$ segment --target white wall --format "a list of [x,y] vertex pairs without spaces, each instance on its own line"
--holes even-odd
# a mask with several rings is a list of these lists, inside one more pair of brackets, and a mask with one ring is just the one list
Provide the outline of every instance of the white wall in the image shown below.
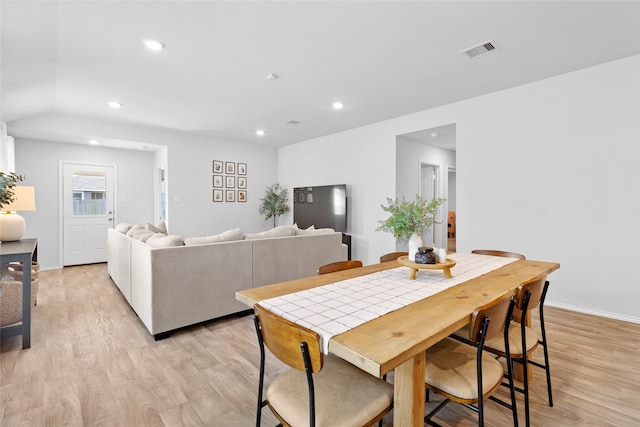
[[559,262],[562,268],[549,276],[552,284],[548,297],[549,303],[633,321],[640,322],[640,152],[640,79],[640,55],[627,58],[488,95],[281,148],[279,152],[278,173],[281,181],[289,187],[343,182],[349,185],[349,231],[354,237],[354,257],[369,263],[376,262],[379,255],[394,249],[393,237],[374,231],[383,215],[379,205],[395,195],[396,169],[396,136],[449,123],[457,123],[457,251],[468,251],[480,247],[510,250],[526,254],[529,259]]
[[146,223],[153,216],[153,154],[149,152],[111,149],[107,148],[20,139],[16,139],[16,170],[25,176],[24,184],[34,186],[36,194],[36,212],[21,212],[26,222],[25,237],[38,237],[38,257],[43,269],[62,267],[59,262],[59,243],[61,238],[59,231],[60,210],[59,189],[62,173],[59,169],[59,162],[64,161],[117,166],[116,201],[116,222]]
[[[416,195],[421,195],[420,183],[421,179],[421,164],[425,163],[434,166],[438,166],[438,174],[437,181],[439,185],[436,196],[447,199],[448,177],[448,168],[456,166],[456,153],[399,136],[396,140],[396,189],[395,196],[401,199],[414,200]],[[441,224],[434,224],[434,228],[438,237],[436,241],[436,247],[446,248],[446,231],[447,213],[449,209],[449,201],[441,206],[436,219]],[[398,244],[395,249],[406,251],[409,246],[405,244]],[[423,238],[424,243],[430,245],[428,241]],[[381,220],[387,217],[382,215]]]
[[[278,175],[280,182],[292,192],[294,187],[337,184],[347,184],[347,233],[352,236],[352,258],[362,260],[366,263],[377,261],[382,247],[388,248],[387,252],[392,252],[396,246],[393,237],[385,233],[373,231],[378,225],[380,205],[386,202],[386,197],[395,195],[395,143],[387,144],[386,141],[395,141],[395,135],[383,122],[376,125],[357,129],[284,147],[279,150],[278,161]],[[283,222],[292,220],[292,210],[287,218],[283,218]]]
[[[165,175],[167,186],[167,224],[169,233],[178,234],[184,237],[208,235],[239,227],[249,233],[268,229],[271,225],[258,212],[258,206],[267,186],[276,182],[276,148],[257,145],[215,140],[138,127],[117,126],[113,124],[55,115],[43,118],[40,124],[30,119],[29,125],[45,127],[54,134],[58,128],[72,128],[98,138],[125,140],[164,147],[156,154],[147,151],[110,149],[78,144],[66,144],[50,141],[35,141],[16,138],[16,171],[27,176],[24,184],[36,186],[36,212],[23,214],[28,226],[24,237],[37,237],[39,241],[39,257],[44,268],[60,267],[58,249],[60,236],[57,228],[59,207],[57,187],[58,165],[59,160],[118,165],[117,222],[139,223],[156,222],[154,211],[154,167],[166,166]],[[247,163],[247,203],[213,203],[213,160]]]
[[[276,164],[277,152],[275,148],[242,143],[202,140],[169,144],[167,153],[168,163],[166,179],[168,183],[168,222],[172,233],[179,234],[186,237],[216,234],[232,228],[241,228],[246,232],[255,232],[271,228],[271,221],[265,221],[258,211],[261,198],[265,195],[266,188],[276,181]],[[213,160],[240,162],[247,164],[247,202],[226,203],[213,202],[212,165]]]

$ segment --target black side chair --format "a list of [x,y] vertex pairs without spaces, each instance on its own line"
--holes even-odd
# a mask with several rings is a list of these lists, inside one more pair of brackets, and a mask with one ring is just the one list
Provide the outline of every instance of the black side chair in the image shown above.
[[501,363],[483,350],[487,339],[495,337],[504,341],[508,350],[509,346],[508,333],[514,305],[511,291],[484,306],[478,307],[472,314],[467,336],[473,346],[448,337],[428,349],[426,353],[425,380],[428,401],[430,389],[446,398],[424,418],[424,422],[430,425],[439,426],[431,418],[452,400],[478,413],[478,426],[484,426],[484,399],[490,399],[511,410],[515,427],[518,421],[513,380],[512,363],[507,351],[507,363],[508,373],[506,377],[509,382],[511,402],[504,402],[493,395],[502,383],[504,375]]
[[327,264],[319,267],[317,271],[318,275],[330,273],[332,272],[345,270],[353,268],[362,267],[363,265],[362,261],[358,260],[347,260],[343,261],[339,261]]
[[409,252],[391,252],[393,253],[388,253],[381,256],[380,257],[380,263],[386,262],[388,261],[395,260],[400,257],[403,256],[407,256]]
[[[320,337],[317,333],[281,317],[265,309],[258,304],[254,307],[255,313],[254,320],[260,347],[260,370],[256,426],[260,427],[262,407],[268,406],[282,425],[294,427],[337,426],[371,426],[380,421],[392,409],[394,396],[393,385],[370,375],[338,357],[330,355],[325,357],[321,348]],[[265,367],[265,345],[280,360],[291,368],[273,380],[267,389],[265,401],[263,395]]]
[[505,251],[497,250],[493,250],[475,249],[477,250],[472,250],[471,253],[478,254],[489,255],[501,257],[508,257],[520,259],[524,260],[526,258],[524,255],[517,253]]
[[[525,402],[525,417],[526,427],[530,426],[529,385],[529,373],[528,364],[532,365],[545,370],[546,376],[549,406],[553,407],[551,379],[546,333],[544,321],[544,302],[549,284],[545,276],[522,284],[517,290],[515,302],[515,307],[524,314],[512,324],[509,331],[509,346],[506,347],[504,341],[492,339],[485,342],[485,350],[501,357],[506,357],[509,352],[512,362],[523,364],[523,388],[516,387],[516,391],[523,393]],[[541,336],[532,328],[527,325],[527,314],[537,306],[539,309]],[[542,345],[544,356],[544,364],[531,360],[530,356],[536,349],[538,345]]]

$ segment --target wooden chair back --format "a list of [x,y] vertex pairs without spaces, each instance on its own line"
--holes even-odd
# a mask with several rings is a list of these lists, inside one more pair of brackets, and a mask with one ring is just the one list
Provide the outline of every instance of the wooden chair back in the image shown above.
[[345,270],[353,268],[362,267],[363,265],[362,261],[358,260],[348,260],[346,261],[340,261],[324,265],[318,268],[317,275],[325,274],[337,271]]
[[388,253],[381,256],[380,257],[380,263],[395,260],[400,257],[403,256],[407,256],[409,252],[391,252],[393,253]]
[[478,343],[480,339],[480,335],[485,317],[491,319],[487,330],[485,333],[485,339],[489,338],[498,333],[504,333],[507,320],[507,316],[511,317],[511,313],[513,309],[512,301],[513,292],[509,291],[497,299],[489,303],[475,309],[471,316],[471,321],[469,331],[469,337],[474,343]]
[[315,373],[321,370],[324,362],[323,355],[320,344],[320,338],[319,334],[304,327],[296,324],[267,310],[258,304],[254,305],[254,312],[258,319],[263,342],[276,357],[284,363],[293,368],[303,371],[305,371],[305,367],[301,351],[301,345],[304,341],[307,345],[311,362],[312,372]]
[[489,255],[501,257],[507,257],[520,259],[524,260],[526,259],[524,255],[512,252],[497,250],[472,250],[471,254],[472,253],[476,254]]
[[[516,309],[523,311],[528,311],[538,306],[544,297],[546,285],[546,275],[521,284],[516,291]],[[525,308],[525,295],[530,292],[529,298]]]

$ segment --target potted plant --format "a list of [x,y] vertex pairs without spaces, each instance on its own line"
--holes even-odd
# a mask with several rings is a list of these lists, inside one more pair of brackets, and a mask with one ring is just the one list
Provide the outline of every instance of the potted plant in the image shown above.
[[0,210],[5,206],[15,201],[14,199],[15,191],[14,189],[18,182],[22,181],[25,178],[21,175],[19,175],[12,172],[7,174],[0,172]]
[[391,215],[384,221],[379,221],[380,225],[375,231],[383,231],[392,233],[399,242],[409,242],[409,260],[413,261],[418,247],[422,246],[421,234],[430,229],[433,224],[439,223],[435,218],[439,208],[446,200],[442,198],[434,198],[428,201],[417,194],[415,201],[410,201],[387,198],[387,205],[381,205],[382,209]]
[[261,203],[259,207],[259,213],[265,216],[265,221],[273,217],[273,226],[276,227],[276,218],[281,215],[289,211],[288,198],[288,189],[282,187],[278,182],[266,188],[266,196],[260,199]]

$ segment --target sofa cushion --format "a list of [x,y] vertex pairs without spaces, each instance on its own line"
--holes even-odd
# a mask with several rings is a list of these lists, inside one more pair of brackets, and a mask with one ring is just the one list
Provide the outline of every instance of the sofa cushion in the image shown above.
[[244,239],[247,240],[251,240],[267,238],[280,237],[287,237],[296,235],[297,226],[293,225],[284,225],[272,229],[267,231],[256,233],[249,233],[245,234]]
[[115,230],[123,234],[126,234],[130,229],[133,225],[128,223],[121,223],[116,225]]
[[166,224],[163,222],[161,222],[155,225],[148,223],[147,223],[145,228],[156,233],[162,233],[166,234],[167,232]]
[[188,246],[191,245],[200,245],[204,244],[225,242],[241,240],[243,239],[243,234],[242,229],[238,228],[236,229],[228,230],[220,234],[216,235],[201,237],[190,237],[184,239],[184,244]]
[[161,237],[155,237],[155,235],[148,239],[146,243],[151,246],[156,248],[160,248],[178,246],[184,246],[184,241],[182,237],[178,235],[165,235],[162,233],[157,233]]

